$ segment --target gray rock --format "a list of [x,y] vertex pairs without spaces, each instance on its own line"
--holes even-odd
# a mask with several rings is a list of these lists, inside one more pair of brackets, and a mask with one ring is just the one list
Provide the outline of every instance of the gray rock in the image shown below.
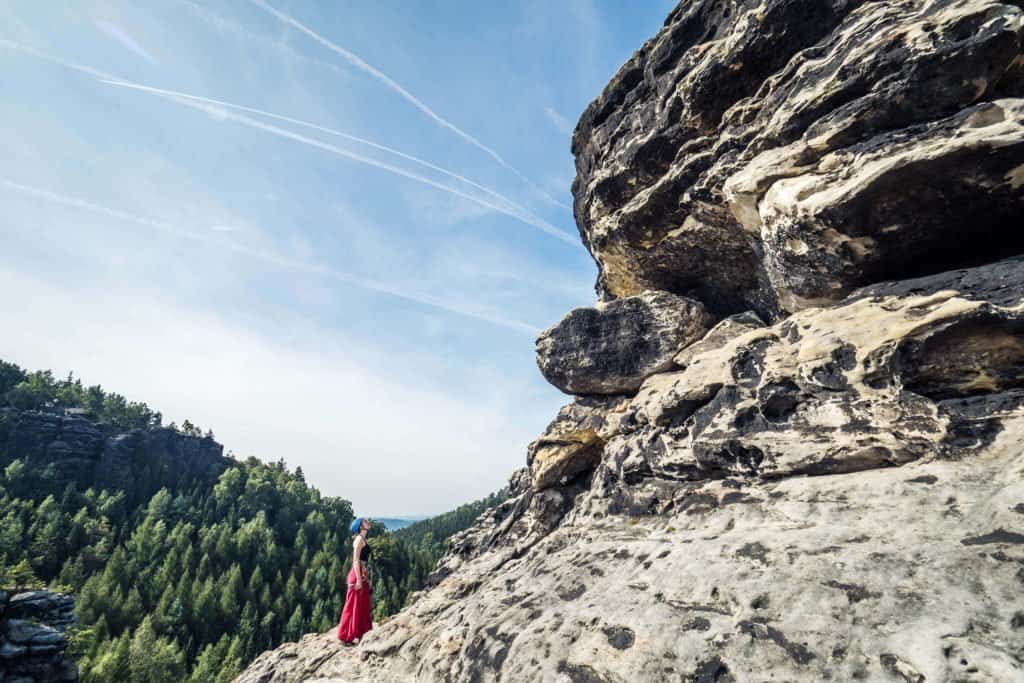
[[28,650],[27,646],[8,642],[0,643],[0,659],[9,660],[21,657],[26,654]]
[[49,470],[48,479],[58,495],[67,483],[75,483],[81,491],[90,487],[131,490],[141,497],[152,495],[162,486],[173,487],[186,476],[199,481],[213,482],[230,464],[230,459],[223,457],[223,447],[214,440],[183,435],[171,429],[134,430],[122,433],[109,425],[95,422],[82,416],[42,411],[25,411],[7,410],[5,416],[10,423],[5,451],[18,454],[30,470]]
[[1023,25],[1019,3],[982,0],[952,5],[942,0],[888,2],[777,0],[735,3],[704,0],[679,4],[660,31],[626,63],[582,116],[572,139],[578,174],[574,183],[575,213],[583,240],[599,265],[599,287],[607,297],[625,297],[650,288],[694,296],[720,315],[750,308],[768,316],[839,298],[860,285],[974,265],[1024,250],[1024,240],[1016,226],[1024,204],[1024,139],[1019,98],[1024,96],[1024,70],[1020,60]]
[[692,359],[725,343],[730,341],[740,335],[765,326],[764,322],[753,312],[748,311],[728,317],[716,325],[703,337],[698,341],[684,348],[674,359],[675,364],[681,367],[685,367],[691,363]]
[[63,631],[75,623],[73,599],[67,595],[41,590],[6,593],[7,610],[0,617],[0,681],[24,680],[33,683],[54,681],[73,682],[78,680],[77,666],[65,652],[68,646],[68,638]]
[[542,490],[557,484],[565,484],[570,479],[591,470],[600,462],[605,438],[617,432],[617,423],[628,403],[628,399],[621,397],[596,397],[582,398],[564,407],[542,436],[530,444],[527,454],[527,462],[532,478],[532,485],[535,490]]
[[66,638],[61,632],[46,625],[22,619],[7,619],[0,627],[5,638],[11,643],[26,645],[35,645],[66,644]]
[[636,391],[646,377],[671,367],[674,355],[681,349],[704,335],[712,321],[702,305],[692,300],[662,292],[647,292],[588,308],[579,308],[572,311],[559,323],[541,334],[536,343],[537,361],[543,375],[552,384],[566,393],[583,394],[621,394]]
[[[600,680],[643,681],[698,680],[697,672],[711,669],[736,681],[783,680],[886,680],[894,662],[933,681],[974,680],[1019,681],[1022,634],[1010,626],[1019,589],[1020,545],[965,546],[956,541],[1011,522],[1006,504],[1024,495],[1021,479],[1005,474],[1024,467],[1022,455],[994,449],[971,461],[942,460],[830,477],[803,477],[757,482],[738,491],[721,482],[707,482],[689,492],[695,503],[661,516],[580,521],[561,527],[518,558],[511,552],[489,553],[470,562],[393,619],[368,635],[358,649],[341,647],[330,633],[305,638],[288,660],[278,650],[264,654],[237,681],[340,681],[451,680],[554,680],[569,667],[589,667]],[[636,636],[631,648],[618,649],[605,629],[630,629]],[[562,601],[558,593],[567,582],[582,582],[586,590],[574,601]],[[935,476],[935,485],[907,483],[922,476]],[[1017,419],[1013,427],[1018,438],[1023,424]],[[986,501],[982,506],[949,501]],[[753,537],[761,546],[750,552]]]
[[10,598],[5,615],[9,619],[28,619],[43,622],[54,628],[64,630],[77,622],[74,612],[74,599],[68,595],[39,590],[21,592]]

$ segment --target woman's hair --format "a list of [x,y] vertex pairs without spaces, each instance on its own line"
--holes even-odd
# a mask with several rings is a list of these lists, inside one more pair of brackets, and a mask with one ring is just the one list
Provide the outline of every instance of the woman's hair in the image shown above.
[[356,517],[352,524],[350,528],[352,534],[354,535],[359,532],[363,522],[364,518],[360,517]]

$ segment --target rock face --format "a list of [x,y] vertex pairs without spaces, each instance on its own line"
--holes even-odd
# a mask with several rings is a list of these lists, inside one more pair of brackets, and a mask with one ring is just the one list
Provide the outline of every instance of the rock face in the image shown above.
[[1024,247],[1024,237],[1016,227],[1024,206],[1024,130],[1020,97],[1024,96],[1024,66],[1020,58],[1024,22],[1019,2],[920,0],[878,3],[850,0],[709,1],[682,3],[667,19],[664,28],[627,62],[583,115],[572,139],[578,173],[574,186],[576,219],[584,242],[599,265],[599,290],[614,299],[652,288],[696,297],[718,313],[754,309],[770,316],[837,299],[860,285],[977,264]]
[[81,490],[91,487],[130,490],[142,497],[149,497],[162,486],[174,487],[181,481],[213,482],[231,463],[223,454],[223,447],[212,439],[187,436],[168,428],[123,432],[81,416],[49,412],[6,409],[0,415],[0,464],[20,458],[31,472],[51,471],[48,479],[61,489],[67,482],[75,482]]
[[76,622],[73,615],[74,601],[70,596],[46,591],[12,591],[0,590],[0,681],[28,683],[73,682],[78,680],[77,668],[69,656],[64,654],[69,643],[64,631]]
[[[342,648],[326,633],[264,654],[238,679],[241,683],[289,681],[557,681],[601,683],[632,681],[1024,681],[1024,290],[1024,99],[1021,4],[980,0],[695,2],[682,3],[585,112],[574,136],[576,217],[584,241],[599,264],[599,304],[573,313],[538,340],[538,362],[550,382],[577,395],[528,449],[526,466],[510,480],[511,497],[455,538],[424,591],[355,648]],[[637,302],[697,301],[708,312],[694,331],[674,340],[663,334],[672,324],[647,327]]]
[[[835,306],[805,310],[771,327],[735,325],[734,336],[690,358],[685,369],[653,375],[633,398],[579,400],[567,407],[531,450],[533,470],[514,477],[512,497],[454,540],[431,588],[354,650],[341,648],[327,635],[263,655],[240,681],[373,680],[761,681],[769,671],[776,680],[1008,681],[1024,679],[1024,608],[1019,599],[1024,579],[1024,258],[988,266],[864,289]],[[563,480],[545,480],[536,455],[560,434],[582,431],[599,435],[599,455],[580,447]]]
[[579,308],[572,311],[559,323],[540,335],[536,344],[538,366],[547,380],[564,392],[572,394],[617,394],[635,392],[646,377],[672,367],[674,355],[682,348],[702,337],[708,328],[711,318],[699,302],[663,292],[646,292],[589,308]]

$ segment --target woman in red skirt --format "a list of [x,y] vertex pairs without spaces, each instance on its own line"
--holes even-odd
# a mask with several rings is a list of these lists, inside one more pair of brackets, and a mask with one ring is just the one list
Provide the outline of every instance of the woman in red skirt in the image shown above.
[[347,578],[347,591],[345,603],[338,628],[338,639],[345,643],[356,643],[364,634],[372,629],[371,599],[367,565],[370,555],[370,549],[366,541],[366,535],[370,527],[370,520],[356,517],[350,529],[355,536],[353,543],[353,564]]

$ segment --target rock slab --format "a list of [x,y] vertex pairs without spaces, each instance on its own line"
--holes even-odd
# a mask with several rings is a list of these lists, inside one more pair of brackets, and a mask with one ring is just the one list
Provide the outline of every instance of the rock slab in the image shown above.
[[701,304],[693,300],[663,292],[645,292],[641,294],[590,307],[579,308],[572,311],[560,322],[540,335],[536,343],[537,363],[545,378],[562,391],[572,394],[617,394],[635,392],[646,377],[671,367],[674,355],[684,347],[702,337],[713,320]]
[[78,671],[71,657],[65,654],[68,644],[66,630],[77,622],[73,614],[75,600],[69,595],[42,590],[27,591],[12,589],[0,591],[0,681],[16,681],[24,683],[75,683],[78,679]]

